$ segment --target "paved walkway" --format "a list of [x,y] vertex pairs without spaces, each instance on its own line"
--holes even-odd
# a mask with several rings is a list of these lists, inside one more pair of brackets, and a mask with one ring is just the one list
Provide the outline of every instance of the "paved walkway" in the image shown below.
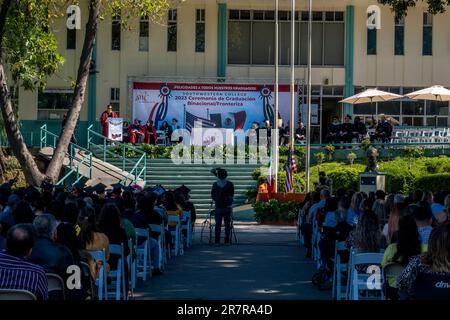
[[[255,223],[239,223],[235,226],[239,244],[218,247],[207,244],[200,244],[200,225],[196,226],[195,242],[194,246],[186,251],[183,256],[174,257],[170,260],[164,275],[154,277],[144,284],[140,283],[135,291],[135,299],[221,299],[228,300],[259,299],[281,299],[286,300],[309,299],[331,299],[331,291],[319,291],[311,283],[311,277],[315,270],[315,264],[309,259],[304,259],[305,251],[295,240],[295,227],[262,226]],[[203,242],[209,242],[204,235]]]

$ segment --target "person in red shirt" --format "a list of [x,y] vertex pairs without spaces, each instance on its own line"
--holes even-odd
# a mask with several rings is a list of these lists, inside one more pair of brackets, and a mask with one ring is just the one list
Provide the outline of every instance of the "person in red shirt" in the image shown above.
[[128,132],[130,143],[134,145],[137,142],[139,142],[139,138],[144,136],[144,129],[141,125],[139,120],[137,119],[135,119],[133,124],[129,126]]
[[155,145],[156,143],[156,136],[157,138],[156,128],[153,123],[153,120],[149,120],[146,124],[145,129],[145,143],[147,144],[151,144]]
[[107,106],[107,110],[102,113],[100,120],[102,127],[102,135],[108,138],[108,129],[109,131],[108,124],[108,119],[111,118],[118,118],[118,117],[117,113],[114,112],[112,107],[113,106],[109,105]]

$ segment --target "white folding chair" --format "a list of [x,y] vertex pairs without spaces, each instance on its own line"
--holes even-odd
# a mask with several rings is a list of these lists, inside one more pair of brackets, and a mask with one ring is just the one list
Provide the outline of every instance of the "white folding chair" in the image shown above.
[[333,282],[332,297],[334,300],[335,296],[337,300],[341,300],[346,298],[346,286],[342,286],[344,276],[348,276],[348,263],[342,264],[340,255],[338,251],[343,251],[348,250],[346,246],[346,241],[336,241],[335,248],[334,270],[333,271]]
[[[183,253],[183,249],[181,243],[181,236],[180,219],[178,215],[170,215],[169,214],[168,219],[169,230],[172,236],[173,250],[172,248],[173,253],[175,256],[184,254]],[[175,223],[177,224],[173,226],[172,224],[176,224]]]
[[7,301],[5,300],[12,301],[20,301],[18,300],[25,301],[30,301],[37,300],[36,296],[31,292],[26,290],[12,289],[0,289],[0,301]]
[[[182,245],[183,245],[187,248],[189,248],[192,244],[192,235],[191,216],[191,212],[189,211],[183,211],[183,216],[181,225]],[[186,233],[186,237],[185,238],[184,233]]]
[[97,251],[88,251],[88,252],[95,262],[101,261],[102,262],[102,266],[99,271],[98,273],[98,277],[99,278],[95,279],[95,283],[98,288],[98,299],[101,300],[105,299],[106,300],[108,299],[107,288],[107,276],[106,265],[107,263],[106,258],[105,249]]
[[129,281],[131,292],[131,296],[133,296],[133,291],[136,287],[136,257],[134,257],[134,253],[136,252],[136,247],[131,237],[128,241],[128,245],[130,249],[130,253],[127,257],[127,262],[129,270]]
[[159,262],[158,262],[160,270],[164,270],[166,261],[165,256],[166,256],[165,247],[165,230],[163,225],[155,224],[150,224],[149,227],[152,233],[159,233],[157,241],[158,242],[159,258]]
[[110,291],[107,285],[107,293],[108,297],[111,296],[115,296],[116,300],[120,300],[122,296],[124,300],[127,300],[126,285],[125,283],[127,278],[124,267],[125,263],[124,254],[124,248],[123,244],[119,245],[110,244],[109,249],[110,256],[118,256],[117,266],[117,270],[110,270],[107,278],[111,280],[111,287],[115,286],[115,290]]
[[47,273],[48,287],[48,293],[55,293],[53,292],[59,293],[57,298],[61,297],[64,300],[66,300],[65,291],[65,283],[63,279],[58,275],[53,273]]
[[156,145],[161,146],[166,146],[167,144],[167,140],[168,140],[166,135],[164,131],[158,130],[156,132],[157,137],[156,138]]
[[[383,272],[381,268],[381,262],[383,257],[383,253],[355,253],[352,249],[349,269],[349,300],[384,300],[383,281]],[[380,273],[377,279],[381,282],[372,287],[369,286],[369,274],[359,272],[356,268],[357,265],[379,266]],[[369,293],[375,293],[374,297],[369,297]],[[361,296],[361,292],[365,292],[365,296]]]
[[312,256],[315,261],[317,261],[318,267],[320,266],[320,254],[319,243],[321,234],[320,234],[317,220],[315,218],[313,222],[312,242]]
[[[150,248],[150,237],[148,229],[144,229],[136,228],[136,240],[137,244],[136,249],[136,276],[137,278],[141,277],[145,282],[147,278],[147,272],[151,278],[151,271],[150,254],[149,256]],[[139,245],[141,238],[146,239]]]

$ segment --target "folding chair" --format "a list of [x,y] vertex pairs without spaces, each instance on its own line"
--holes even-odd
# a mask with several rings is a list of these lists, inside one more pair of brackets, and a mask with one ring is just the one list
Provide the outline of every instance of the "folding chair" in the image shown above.
[[[183,250],[181,244],[180,246],[181,239],[181,235],[180,237],[181,232],[180,223],[180,219],[178,215],[169,215],[168,218],[169,230],[172,236],[173,250],[172,248],[173,253],[175,256],[183,254]],[[171,227],[170,223],[176,223],[176,225]]]
[[336,241],[335,248],[334,270],[333,271],[333,282],[332,297],[334,300],[335,296],[337,300],[341,300],[346,298],[346,287],[342,285],[344,276],[348,277],[348,263],[345,264],[341,263],[341,259],[339,251],[343,251],[348,250],[346,246],[346,241]]
[[133,291],[136,287],[136,256],[135,258],[134,254],[136,251],[136,247],[131,237],[128,241],[128,247],[130,248],[130,252],[128,256],[127,257],[127,262],[129,270],[129,280],[131,295],[133,298]]
[[49,296],[51,296],[56,300],[66,300],[65,291],[65,285],[64,281],[59,275],[52,273],[47,273],[48,286],[48,290]]
[[[150,251],[150,235],[148,229],[144,229],[136,228],[136,239],[137,243],[136,250],[136,276],[137,278],[141,277],[145,282],[147,278],[147,272],[151,278],[151,274]],[[139,244],[140,237],[145,239],[143,243]]]
[[84,288],[89,295],[89,299],[93,301],[97,296],[95,293],[95,284],[92,278],[89,265],[85,262],[84,261],[80,261],[79,265],[82,273],[85,279],[89,279],[89,284],[84,286],[86,287]]
[[112,288],[115,284],[115,291],[110,291],[107,285],[107,293],[108,297],[111,296],[115,296],[116,300],[120,300],[122,296],[124,300],[127,300],[126,286],[125,282],[128,276],[125,273],[125,269],[124,248],[123,244],[119,245],[110,244],[109,249],[110,256],[118,255],[117,270],[111,270],[106,278],[111,279],[111,284]]
[[[384,293],[382,284],[383,276],[383,272],[381,268],[381,262],[383,257],[383,253],[356,253],[351,251],[350,265],[349,270],[349,277],[348,275],[349,283],[349,300],[384,300]],[[358,272],[356,268],[357,265],[362,265],[362,264],[371,266],[374,265],[379,266],[380,270],[379,278],[380,282],[375,288],[369,288],[369,274],[365,273]],[[380,296],[369,297],[369,292],[378,292]],[[366,296],[361,296],[360,292],[366,292]]]
[[[182,245],[183,245],[187,248],[189,248],[192,244],[192,235],[191,216],[191,212],[189,211],[183,211],[183,216],[181,224]],[[184,236],[184,232],[186,233],[186,237]]]
[[100,251],[88,251],[88,252],[93,259],[97,262],[97,261],[101,261],[102,262],[102,266],[99,271],[97,280],[95,278],[95,283],[98,288],[98,299],[103,301],[103,297],[106,301],[108,299],[107,288],[107,276],[106,263],[107,265],[105,249],[104,249]]
[[26,301],[30,301],[37,300],[36,296],[31,292],[26,290],[10,289],[0,289],[0,301],[11,300],[19,301],[17,300]]
[[314,219],[313,225],[312,240],[312,256],[315,261],[317,261],[318,265],[318,268],[320,265],[320,250],[319,248],[320,234],[318,225],[317,220]]
[[165,230],[163,225],[155,224],[150,224],[149,227],[152,233],[159,233],[158,239],[157,240],[158,244],[159,256],[159,262],[158,262],[160,270],[164,270],[166,261],[165,256],[166,258],[165,245]]
[[156,138],[156,145],[161,146],[167,146],[168,139],[164,131],[158,130],[156,132],[157,137]]

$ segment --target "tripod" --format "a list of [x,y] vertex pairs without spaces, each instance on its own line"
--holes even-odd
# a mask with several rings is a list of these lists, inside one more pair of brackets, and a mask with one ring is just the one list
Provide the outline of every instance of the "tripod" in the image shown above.
[[[211,201],[209,211],[207,216],[204,221],[203,221],[201,230],[200,243],[203,244],[204,235],[206,232],[210,232],[209,233],[208,243],[212,245],[213,241],[215,226],[215,208],[213,208],[213,201]],[[234,227],[234,223],[233,212],[231,213],[230,222],[230,243],[234,243],[237,244],[238,242],[236,231]],[[214,221],[213,219],[214,216]]]

